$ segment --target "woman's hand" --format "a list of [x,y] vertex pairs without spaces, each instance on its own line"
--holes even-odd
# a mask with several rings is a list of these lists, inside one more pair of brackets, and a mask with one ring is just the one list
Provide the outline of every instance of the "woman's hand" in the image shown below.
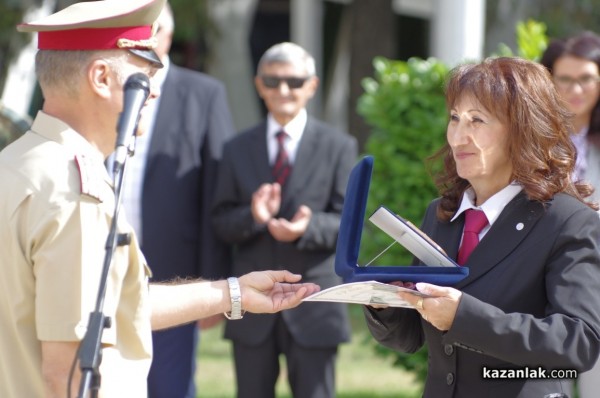
[[453,288],[447,287],[443,287],[425,283],[416,283],[416,290],[433,297],[421,297],[405,292],[398,292],[400,297],[415,307],[425,320],[441,331],[446,331],[450,329],[453,323],[460,300],[462,296],[462,292]]

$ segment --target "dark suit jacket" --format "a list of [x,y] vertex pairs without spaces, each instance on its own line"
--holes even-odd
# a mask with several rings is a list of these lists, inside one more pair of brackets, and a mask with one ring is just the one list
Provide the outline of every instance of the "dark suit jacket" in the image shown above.
[[170,280],[176,277],[203,277],[208,278],[223,277],[228,264],[227,248],[215,237],[210,224],[210,206],[215,184],[217,164],[221,157],[224,142],[234,135],[235,131],[226,99],[224,86],[212,77],[171,64],[163,87],[156,121],[150,145],[144,179],[142,202],[142,248],[153,273],[153,280],[159,281]]
[[[454,287],[463,292],[453,326],[444,334],[422,319],[416,311],[406,309],[366,310],[368,325],[374,337],[383,344],[404,352],[414,352],[426,341],[429,351],[429,369],[424,396],[431,397],[542,397],[546,394],[569,390],[558,380],[497,380],[483,379],[483,368],[500,369],[523,367],[551,369],[575,369],[583,371],[592,367],[600,352],[600,222],[599,215],[569,195],[560,194],[544,206],[538,202],[528,201],[522,191],[506,207],[471,255],[466,265],[470,267],[470,275]],[[465,217],[452,223],[440,223],[435,216],[436,201],[428,209],[422,227],[451,257],[456,257]]]
[[[241,275],[251,271],[270,269],[284,269],[303,275],[303,281],[318,283],[323,289],[341,283],[340,278],[334,272],[333,260],[347,180],[357,156],[357,144],[355,139],[309,117],[298,150],[291,174],[286,183],[279,216],[290,220],[301,204],[307,205],[312,211],[312,217],[306,232],[298,241],[291,243],[281,243],[272,238],[264,226],[257,226],[253,220],[250,207],[252,195],[262,183],[273,182],[266,144],[266,122],[242,133],[226,144],[219,172],[213,216],[215,231],[219,237],[235,247],[233,275]],[[349,339],[346,305],[331,303],[307,303],[282,313],[283,318],[296,341],[305,346],[322,347],[332,346]],[[275,316],[264,314],[246,314],[242,320],[227,323],[225,337],[250,345],[262,343],[273,329]]]

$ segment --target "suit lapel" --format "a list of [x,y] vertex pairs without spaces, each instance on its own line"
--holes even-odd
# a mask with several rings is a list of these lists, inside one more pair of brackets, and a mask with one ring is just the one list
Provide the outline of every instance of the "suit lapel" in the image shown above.
[[436,238],[436,243],[445,249],[446,253],[450,258],[455,259],[457,258],[458,249],[459,245],[462,235],[462,231],[464,224],[464,220],[457,220],[451,223],[450,222],[438,223],[438,232],[439,237]]
[[309,117],[304,131],[301,138],[292,171],[286,183],[286,188],[284,192],[284,200],[289,197],[293,197],[297,195],[297,191],[306,186],[306,181],[317,171],[319,157],[318,153],[319,147],[319,134],[314,125]]
[[[525,194],[521,192],[507,205],[491,228],[472,253],[465,266],[469,266],[469,276],[454,286],[459,289],[464,286],[469,284],[484,275],[491,269],[497,265],[513,251],[527,236],[532,230],[544,212],[544,206],[538,202],[528,200]],[[460,227],[459,240],[464,222],[464,215]],[[458,243],[451,247],[457,248]]]
[[273,180],[271,166],[269,163],[269,159],[267,145],[267,126],[266,122],[263,122],[250,132],[251,137],[248,141],[249,148],[247,148],[247,152],[251,159],[251,163],[254,170],[252,175],[257,176],[260,183],[271,183]]

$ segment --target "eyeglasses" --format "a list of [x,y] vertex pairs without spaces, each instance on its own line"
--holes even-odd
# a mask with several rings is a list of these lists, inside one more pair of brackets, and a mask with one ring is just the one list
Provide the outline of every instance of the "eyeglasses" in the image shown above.
[[584,90],[589,90],[594,88],[600,80],[600,76],[592,75],[584,75],[577,78],[575,78],[568,76],[554,76],[553,79],[557,87],[566,90],[570,89],[575,85],[573,84],[577,84]]
[[309,80],[309,77],[280,77],[264,75],[261,78],[261,79],[265,87],[272,89],[278,88],[282,82],[285,82],[287,86],[291,89],[298,89],[302,87],[307,80]]

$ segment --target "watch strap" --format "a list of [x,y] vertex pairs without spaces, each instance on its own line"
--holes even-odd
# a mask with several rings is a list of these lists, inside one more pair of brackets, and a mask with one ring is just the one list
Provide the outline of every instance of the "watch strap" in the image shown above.
[[226,318],[232,320],[242,319],[244,311],[242,310],[241,291],[238,278],[234,277],[229,277],[227,280],[228,283],[231,302],[231,311],[223,313]]

